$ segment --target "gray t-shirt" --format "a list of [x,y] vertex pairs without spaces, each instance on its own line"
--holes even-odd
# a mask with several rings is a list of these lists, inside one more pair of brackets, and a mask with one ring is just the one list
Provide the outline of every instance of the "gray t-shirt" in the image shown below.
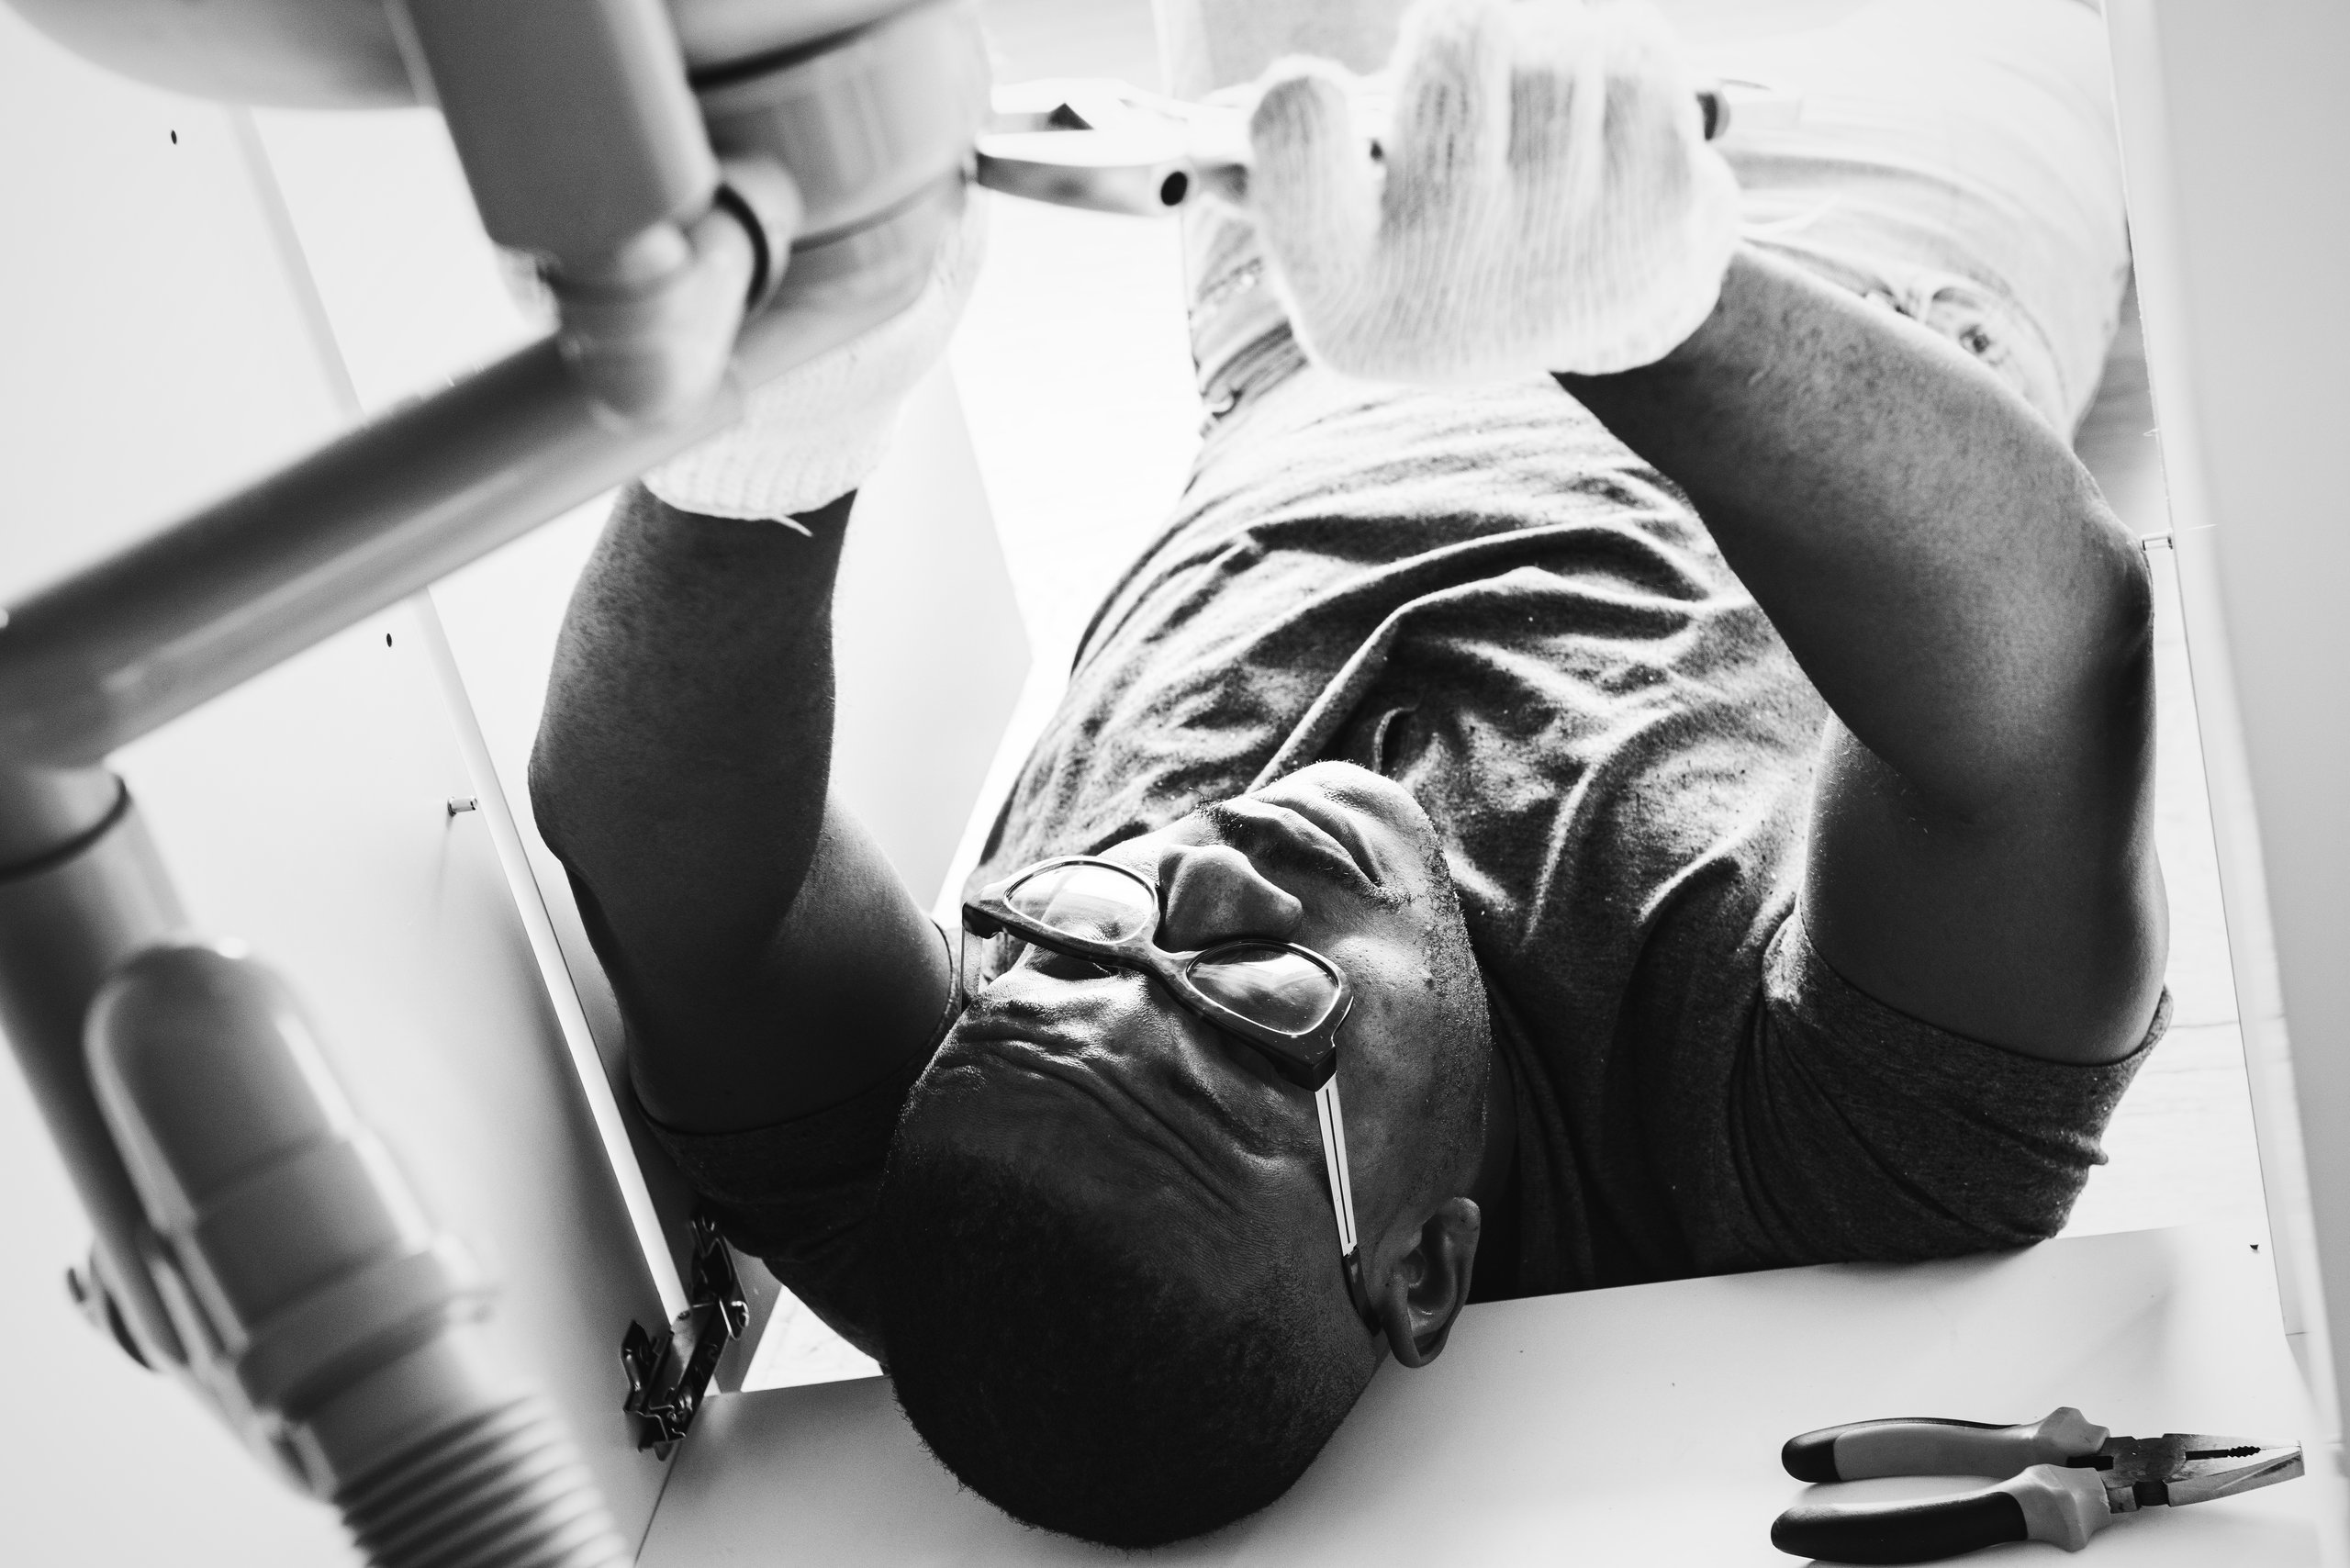
[[[2020,1245],[2056,1232],[2100,1152],[2097,1138],[2146,1051],[2108,1067],[2059,1066],[1966,1039],[1897,1013],[1847,984],[1809,946],[1797,909],[1808,801],[1826,708],[1680,494],[1550,380],[1463,394],[1378,389],[1306,372],[1248,406],[1213,434],[1177,517],[1110,594],[1085,638],[1068,694],[1007,801],[972,885],[1049,855],[1096,851],[1318,759],[1352,759],[1406,785],[1438,826],[1517,1095],[1517,1160],[1507,1254],[1480,1260],[1478,1295],[1528,1294],[1836,1260],[1912,1260]],[[746,1244],[827,1319],[872,1349],[860,1236],[905,1078],[842,1107],[772,1129],[671,1144]]]

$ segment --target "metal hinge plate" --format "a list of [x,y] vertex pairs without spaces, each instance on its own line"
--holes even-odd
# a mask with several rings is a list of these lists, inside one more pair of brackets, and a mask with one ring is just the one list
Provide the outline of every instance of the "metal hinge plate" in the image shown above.
[[619,1351],[630,1387],[622,1409],[636,1424],[637,1447],[665,1460],[688,1430],[704,1398],[726,1346],[747,1329],[749,1308],[729,1250],[711,1217],[698,1215],[691,1222],[694,1247],[688,1282],[689,1306],[673,1324],[655,1334],[632,1320]]

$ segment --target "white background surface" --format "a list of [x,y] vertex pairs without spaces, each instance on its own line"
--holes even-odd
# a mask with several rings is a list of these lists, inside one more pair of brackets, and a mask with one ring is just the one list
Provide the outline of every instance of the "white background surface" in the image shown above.
[[[2275,1329],[2273,1277],[2242,1229],[2218,1228],[2078,1238],[2020,1253],[1906,1268],[1835,1265],[1471,1306],[1441,1358],[1424,1371],[1384,1368],[1316,1464],[1284,1499],[1222,1533],[1150,1554],[1151,1564],[1361,1568],[1440,1563],[1492,1568],[1733,1568],[1791,1563],[1767,1541],[1776,1512],[1812,1492],[1779,1470],[1779,1446],[1799,1432],[1856,1419],[1924,1414],[2011,1424],[2069,1404],[2119,1433],[2149,1436],[2174,1429],[2291,1442],[2311,1427],[2294,1369]],[[1135,1560],[1021,1528],[958,1487],[923,1452],[878,1380],[733,1395],[709,1408],[683,1452],[641,1560],[645,1568],[693,1568],[788,1557],[842,1568],[1103,1563]],[[2306,1478],[2233,1499],[2121,1518],[2071,1560],[2041,1544],[1998,1548],[1964,1562],[2297,1568],[2322,1561],[2316,1518],[2334,1491]],[[1841,1495],[1930,1495],[1957,1482],[1861,1483]]]

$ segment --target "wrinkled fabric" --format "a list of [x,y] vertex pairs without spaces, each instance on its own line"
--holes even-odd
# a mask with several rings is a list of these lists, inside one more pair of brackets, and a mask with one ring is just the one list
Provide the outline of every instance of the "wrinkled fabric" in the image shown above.
[[971,886],[1049,855],[1096,851],[1314,761],[1337,757],[1372,766],[1407,787],[1438,823],[1519,1092],[1520,1294],[1844,1259],[1915,1259],[2018,1245],[2056,1231],[2099,1154],[2096,1137],[2144,1055],[2106,1067],[2066,1067],[2014,1055],[1906,1017],[1856,991],[1810,950],[1796,909],[1807,814],[1825,708],[1679,493],[1549,380],[1481,393],[1397,394],[1307,373],[1266,395],[1212,440],[1180,518],[1112,595],[1087,638],[1069,695],[1015,787]]

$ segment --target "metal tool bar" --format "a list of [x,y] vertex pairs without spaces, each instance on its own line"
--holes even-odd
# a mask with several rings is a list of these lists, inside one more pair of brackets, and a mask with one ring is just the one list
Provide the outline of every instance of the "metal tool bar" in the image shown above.
[[294,465],[13,607],[0,624],[0,750],[16,767],[85,765],[655,464],[737,417],[743,389],[850,339],[909,304],[924,283],[936,237],[962,202],[959,181],[934,187],[885,222],[795,260],[778,305],[744,329],[726,387],[698,417],[666,429],[616,431],[604,422],[551,340],[531,346],[446,389],[374,420]]
[[[994,94],[990,129],[979,140],[977,178],[981,185],[1026,199],[1122,215],[1155,216],[1177,210],[1207,192],[1245,206],[1251,156],[1246,113],[1238,105],[1177,100],[1110,79],[1053,78],[1000,86]],[[1726,79],[1702,84],[1695,92],[1704,134],[1709,141],[1796,124],[1801,118],[1802,99],[1765,84]],[[1373,150],[1391,133],[1393,104],[1384,87],[1366,84],[1354,97],[1358,128]]]

